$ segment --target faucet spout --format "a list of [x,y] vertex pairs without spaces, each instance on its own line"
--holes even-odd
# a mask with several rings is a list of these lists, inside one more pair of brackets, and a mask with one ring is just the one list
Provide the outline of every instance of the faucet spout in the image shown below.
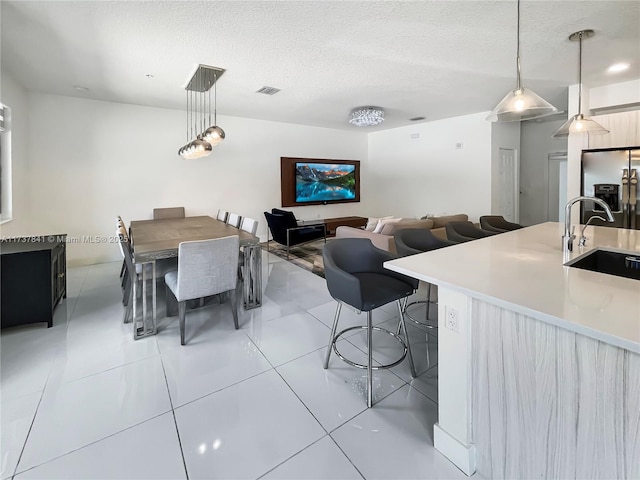
[[610,222],[614,222],[614,218],[611,210],[608,204],[601,199],[596,197],[583,196],[579,196],[568,201],[565,208],[565,223],[564,234],[562,238],[563,248],[563,253],[572,252],[573,248],[573,241],[575,237],[571,230],[571,207],[576,203],[582,201],[591,201],[596,203],[601,206]]

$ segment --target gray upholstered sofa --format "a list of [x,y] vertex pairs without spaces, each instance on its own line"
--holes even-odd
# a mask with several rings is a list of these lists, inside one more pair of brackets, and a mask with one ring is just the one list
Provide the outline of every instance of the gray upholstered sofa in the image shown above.
[[432,217],[424,219],[416,219],[404,218],[399,221],[384,225],[380,233],[376,233],[362,229],[345,226],[338,227],[336,231],[336,238],[369,238],[375,246],[393,253],[397,254],[393,235],[396,230],[408,228],[423,228],[430,229],[437,236],[446,240],[445,224],[451,221],[468,221],[468,215],[464,214],[457,214],[448,216]]

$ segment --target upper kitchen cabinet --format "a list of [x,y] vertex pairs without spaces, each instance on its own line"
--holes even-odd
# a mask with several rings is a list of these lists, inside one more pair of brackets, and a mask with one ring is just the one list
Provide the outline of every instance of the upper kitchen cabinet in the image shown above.
[[591,118],[607,129],[611,133],[600,135],[593,135],[589,136],[588,145],[588,149],[611,148],[640,146],[640,110],[631,111],[594,116]]

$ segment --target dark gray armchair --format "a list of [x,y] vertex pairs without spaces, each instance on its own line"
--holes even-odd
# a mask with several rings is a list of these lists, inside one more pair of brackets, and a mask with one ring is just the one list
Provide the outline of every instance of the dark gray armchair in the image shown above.
[[304,243],[322,238],[326,241],[326,224],[299,226],[294,214],[291,212],[274,208],[271,213],[265,211],[264,213],[271,235],[274,241],[282,245],[286,246],[287,258],[288,260],[290,247],[296,246]]
[[[372,370],[392,367],[399,364],[408,354],[410,363],[411,373],[415,378],[415,371],[402,306],[400,301],[413,293],[418,284],[418,280],[394,272],[383,267],[384,262],[395,258],[395,256],[386,251],[376,248],[369,239],[346,238],[334,240],[325,246],[323,254],[326,282],[331,295],[338,303],[325,358],[324,368],[327,370],[332,349],[345,362],[358,368],[367,369],[367,404],[370,408],[373,404],[372,381]],[[336,345],[337,340],[345,333],[355,329],[367,329],[368,357],[367,364],[358,364],[341,355]],[[372,356],[372,330],[389,334],[403,346],[404,352],[400,359],[387,365],[373,365]],[[400,319],[400,325],[404,333],[404,340],[397,334],[381,328],[372,326],[372,310],[396,300]],[[367,324],[363,326],[351,327],[335,334],[343,302],[360,311],[367,312]]]

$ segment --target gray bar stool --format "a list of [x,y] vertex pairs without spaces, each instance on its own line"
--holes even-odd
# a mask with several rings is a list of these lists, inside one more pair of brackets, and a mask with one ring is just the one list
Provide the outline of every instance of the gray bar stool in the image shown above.
[[[399,230],[394,233],[394,239],[397,251],[399,256],[404,257],[455,245],[457,242],[442,239],[437,237],[428,229],[420,228],[418,229],[405,229]],[[430,323],[429,313],[431,304],[437,302],[432,302],[431,296],[432,288],[432,284],[427,283],[427,299],[412,302],[405,306],[405,311],[406,317],[411,321],[427,330],[427,343],[429,343],[428,335],[437,330],[437,323]],[[425,320],[421,321],[410,313],[409,307],[421,304],[426,304],[426,311]],[[427,371],[436,365],[431,365],[428,345],[427,346]]]
[[[327,370],[332,349],[343,361],[357,368],[367,369],[367,404],[369,408],[373,405],[372,391],[372,371],[397,366],[408,355],[412,377],[416,375],[402,307],[400,301],[413,293],[418,284],[417,280],[383,268],[383,262],[396,258],[389,252],[376,248],[369,239],[344,238],[334,240],[325,246],[323,253],[326,280],[328,289],[331,295],[338,303],[323,367]],[[362,364],[349,360],[339,352],[336,343],[342,335],[355,329],[367,329],[367,364]],[[383,332],[395,338],[403,348],[403,353],[397,361],[384,365],[373,365],[372,355],[373,351],[372,338],[373,331]],[[393,301],[397,303],[401,326],[404,333],[404,340],[397,334],[382,328],[372,326],[372,310]],[[349,305],[362,312],[367,312],[367,325],[346,328],[336,334],[342,303]]]

